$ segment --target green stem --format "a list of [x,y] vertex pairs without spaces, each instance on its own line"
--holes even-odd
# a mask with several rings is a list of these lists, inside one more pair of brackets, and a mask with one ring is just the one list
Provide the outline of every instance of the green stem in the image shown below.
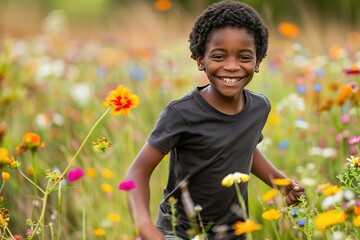
[[276,239],[281,240],[279,234],[278,235],[278,230],[276,226],[274,221],[271,221],[271,224],[274,231],[276,235]]
[[61,232],[61,195],[62,185],[60,181],[58,191],[58,197],[57,195],[58,200],[58,204],[57,211],[58,211],[57,215],[58,227],[58,233],[57,231],[58,238],[56,239],[60,240]]
[[17,169],[22,176],[34,186],[40,191],[41,191],[41,193],[45,194],[45,191],[41,188],[34,182],[29,178],[18,168]]
[[0,193],[1,193],[5,185],[5,181],[4,179],[0,188]]
[[245,202],[241,194],[241,193],[240,189],[239,184],[235,183],[234,185],[236,190],[238,200],[240,204],[244,218],[245,222],[248,218],[247,213],[247,209],[245,203]]
[[68,164],[67,166],[59,178],[53,185],[50,189],[50,191],[54,189],[57,184],[61,181],[69,170],[71,166],[81,151],[85,145],[90,136],[94,130],[97,126],[108,113],[111,109],[111,107],[109,107],[97,121],[90,130],[80,146],[75,154]]
[[[42,226],[41,233],[42,231],[42,239],[44,239],[44,227],[45,215],[47,204],[48,197],[51,192],[52,191],[47,190],[44,195],[43,202],[43,204],[41,214],[38,223],[37,223],[33,232],[29,237],[29,240],[31,240],[33,238],[37,231],[40,226]],[[49,189],[50,184],[50,180],[48,183],[47,189]]]

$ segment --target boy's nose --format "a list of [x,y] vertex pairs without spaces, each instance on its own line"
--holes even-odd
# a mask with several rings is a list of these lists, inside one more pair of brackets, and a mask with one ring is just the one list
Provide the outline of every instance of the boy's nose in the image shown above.
[[240,67],[236,59],[232,58],[228,58],[225,63],[224,68],[225,70],[230,71],[236,71],[240,69]]

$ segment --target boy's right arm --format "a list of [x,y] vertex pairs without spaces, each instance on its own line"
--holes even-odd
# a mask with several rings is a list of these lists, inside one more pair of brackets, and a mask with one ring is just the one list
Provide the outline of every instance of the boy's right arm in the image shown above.
[[164,238],[163,234],[154,226],[150,213],[149,207],[150,197],[150,193],[149,182],[152,172],[163,158],[164,154],[158,149],[149,143],[147,142],[143,147],[128,170],[126,177],[127,180],[131,180],[136,183],[136,188],[133,189],[127,192],[127,196],[128,202],[135,226],[140,232],[142,240],[163,240]]

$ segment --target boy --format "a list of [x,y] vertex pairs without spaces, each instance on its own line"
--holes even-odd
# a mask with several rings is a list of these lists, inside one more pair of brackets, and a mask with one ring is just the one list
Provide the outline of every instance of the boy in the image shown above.
[[[148,140],[128,170],[127,178],[137,183],[137,188],[129,192],[130,205],[134,218],[143,240],[155,240],[164,239],[164,235],[171,233],[182,239],[189,239],[187,232],[189,225],[181,198],[181,185],[185,180],[188,184],[188,190],[194,203],[202,207],[201,216],[203,225],[219,226],[228,225],[230,230],[224,239],[245,239],[245,236],[235,236],[231,227],[236,221],[245,221],[233,208],[234,204],[240,208],[235,189],[223,187],[220,182],[228,174],[236,172],[255,175],[271,187],[273,178],[288,178],[265,158],[256,146],[263,138],[262,131],[270,110],[270,103],[266,97],[248,90],[244,88],[259,70],[259,65],[266,55],[268,42],[268,32],[259,15],[249,6],[240,2],[222,1],[208,7],[197,19],[190,35],[190,44],[191,56],[197,63],[198,69],[205,72],[209,81],[209,85],[198,87],[181,99],[170,102],[162,112]],[[152,222],[149,210],[149,178],[156,167],[166,153],[170,153],[169,176],[163,200],[160,204],[156,225]],[[291,185],[284,189],[287,205],[296,204],[305,191],[303,186],[293,181]],[[178,222],[174,233],[169,219],[170,209],[168,202],[169,196],[177,199]],[[241,194],[247,205],[247,183],[241,183]],[[214,227],[207,231],[207,239],[215,239]]]

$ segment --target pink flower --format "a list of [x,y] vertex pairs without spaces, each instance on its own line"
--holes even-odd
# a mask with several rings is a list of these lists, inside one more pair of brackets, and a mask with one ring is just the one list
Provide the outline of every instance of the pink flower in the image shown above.
[[360,142],[360,136],[353,136],[355,137],[351,137],[348,142],[348,143],[352,145],[357,143]]
[[15,235],[12,237],[16,240],[21,240],[24,238],[20,235]]
[[71,170],[70,170],[67,175],[67,178],[69,182],[73,182],[84,176],[85,173],[83,169],[79,168],[75,168]]
[[136,184],[131,180],[126,180],[124,181],[123,181],[120,183],[118,189],[119,187],[119,190],[127,191],[132,189],[136,188]]

